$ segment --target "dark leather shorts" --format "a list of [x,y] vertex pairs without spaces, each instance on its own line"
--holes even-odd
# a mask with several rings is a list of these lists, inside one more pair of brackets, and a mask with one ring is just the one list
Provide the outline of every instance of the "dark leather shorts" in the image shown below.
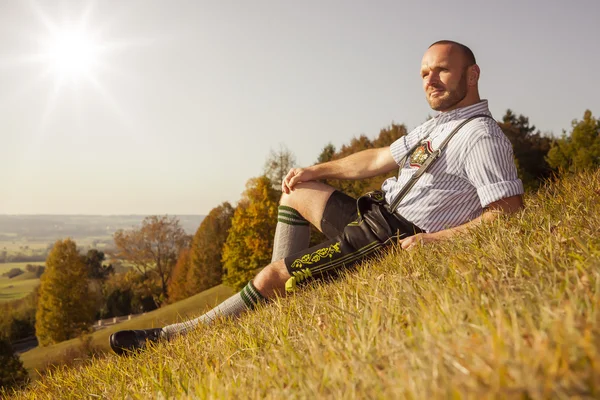
[[323,233],[330,239],[323,243],[286,257],[284,261],[290,275],[295,276],[310,276],[315,277],[328,275],[341,269],[353,266],[384,247],[393,243],[398,239],[410,236],[423,231],[415,225],[398,215],[391,214],[387,209],[381,192],[371,192],[356,200],[336,190],[331,196],[325,208],[321,225]]

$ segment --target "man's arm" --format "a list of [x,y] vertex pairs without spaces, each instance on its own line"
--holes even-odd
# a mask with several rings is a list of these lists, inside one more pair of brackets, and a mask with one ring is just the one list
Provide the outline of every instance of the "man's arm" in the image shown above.
[[501,214],[511,214],[523,208],[523,200],[521,195],[516,195],[499,200],[488,205],[480,217],[474,219],[462,225],[433,233],[425,233],[419,234],[400,240],[401,247],[407,250],[418,244],[425,244],[431,242],[449,239],[457,235],[468,233],[469,230],[485,222],[490,222],[494,220]]
[[289,193],[297,183],[323,179],[343,179],[354,180],[365,179],[395,170],[398,166],[393,158],[389,147],[364,150],[341,159],[315,165],[305,168],[295,168],[291,169],[283,180],[282,185],[282,192]]

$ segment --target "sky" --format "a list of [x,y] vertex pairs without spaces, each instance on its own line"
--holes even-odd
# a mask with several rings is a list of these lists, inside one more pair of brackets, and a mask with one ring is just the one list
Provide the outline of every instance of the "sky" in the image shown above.
[[237,204],[248,180],[261,174],[269,152],[284,146],[293,152],[300,167],[312,165],[327,142],[339,147],[362,133],[372,138],[392,122],[405,124],[409,131],[434,114],[425,100],[419,73],[421,59],[429,44],[444,38],[461,42],[472,48],[481,69],[480,90],[497,120],[509,109],[526,116],[542,133],[558,136],[589,108],[596,118],[600,112],[600,33],[598,0],[493,1],[251,1],[60,1],[0,0],[0,214],[206,214],[225,200]]

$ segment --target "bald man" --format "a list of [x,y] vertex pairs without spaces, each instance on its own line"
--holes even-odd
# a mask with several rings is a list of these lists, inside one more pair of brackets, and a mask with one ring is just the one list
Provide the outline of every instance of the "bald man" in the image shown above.
[[[193,320],[156,329],[119,331],[111,336],[110,345],[118,355],[145,347],[147,343],[184,333],[200,324],[209,324],[219,316],[237,316],[276,296],[295,290],[297,284],[338,272],[354,265],[390,245],[399,242],[403,249],[410,249],[416,245],[449,239],[485,221],[491,221],[502,213],[511,213],[522,208],[523,185],[517,176],[511,145],[489,112],[487,101],[480,99],[478,87],[480,69],[471,50],[466,45],[444,39],[432,44],[423,55],[420,71],[424,91],[430,107],[440,113],[388,147],[363,151],[341,159],[305,168],[292,168],[283,181],[272,261],[238,293],[205,314]],[[398,176],[385,180],[380,191],[371,193],[356,200],[318,181],[322,179],[365,179],[399,169]],[[431,154],[435,152],[454,129],[456,132],[431,168],[420,177],[395,208],[389,206]],[[313,224],[329,238],[325,243],[309,248],[309,224]]]

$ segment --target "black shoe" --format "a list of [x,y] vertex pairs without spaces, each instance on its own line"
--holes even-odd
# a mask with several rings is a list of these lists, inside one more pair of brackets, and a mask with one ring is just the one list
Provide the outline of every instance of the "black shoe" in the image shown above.
[[146,347],[148,342],[158,342],[161,338],[162,328],[154,328],[156,329],[138,330],[127,330],[119,331],[111,335],[109,340],[112,350],[117,354],[121,355],[138,350],[142,350]]

